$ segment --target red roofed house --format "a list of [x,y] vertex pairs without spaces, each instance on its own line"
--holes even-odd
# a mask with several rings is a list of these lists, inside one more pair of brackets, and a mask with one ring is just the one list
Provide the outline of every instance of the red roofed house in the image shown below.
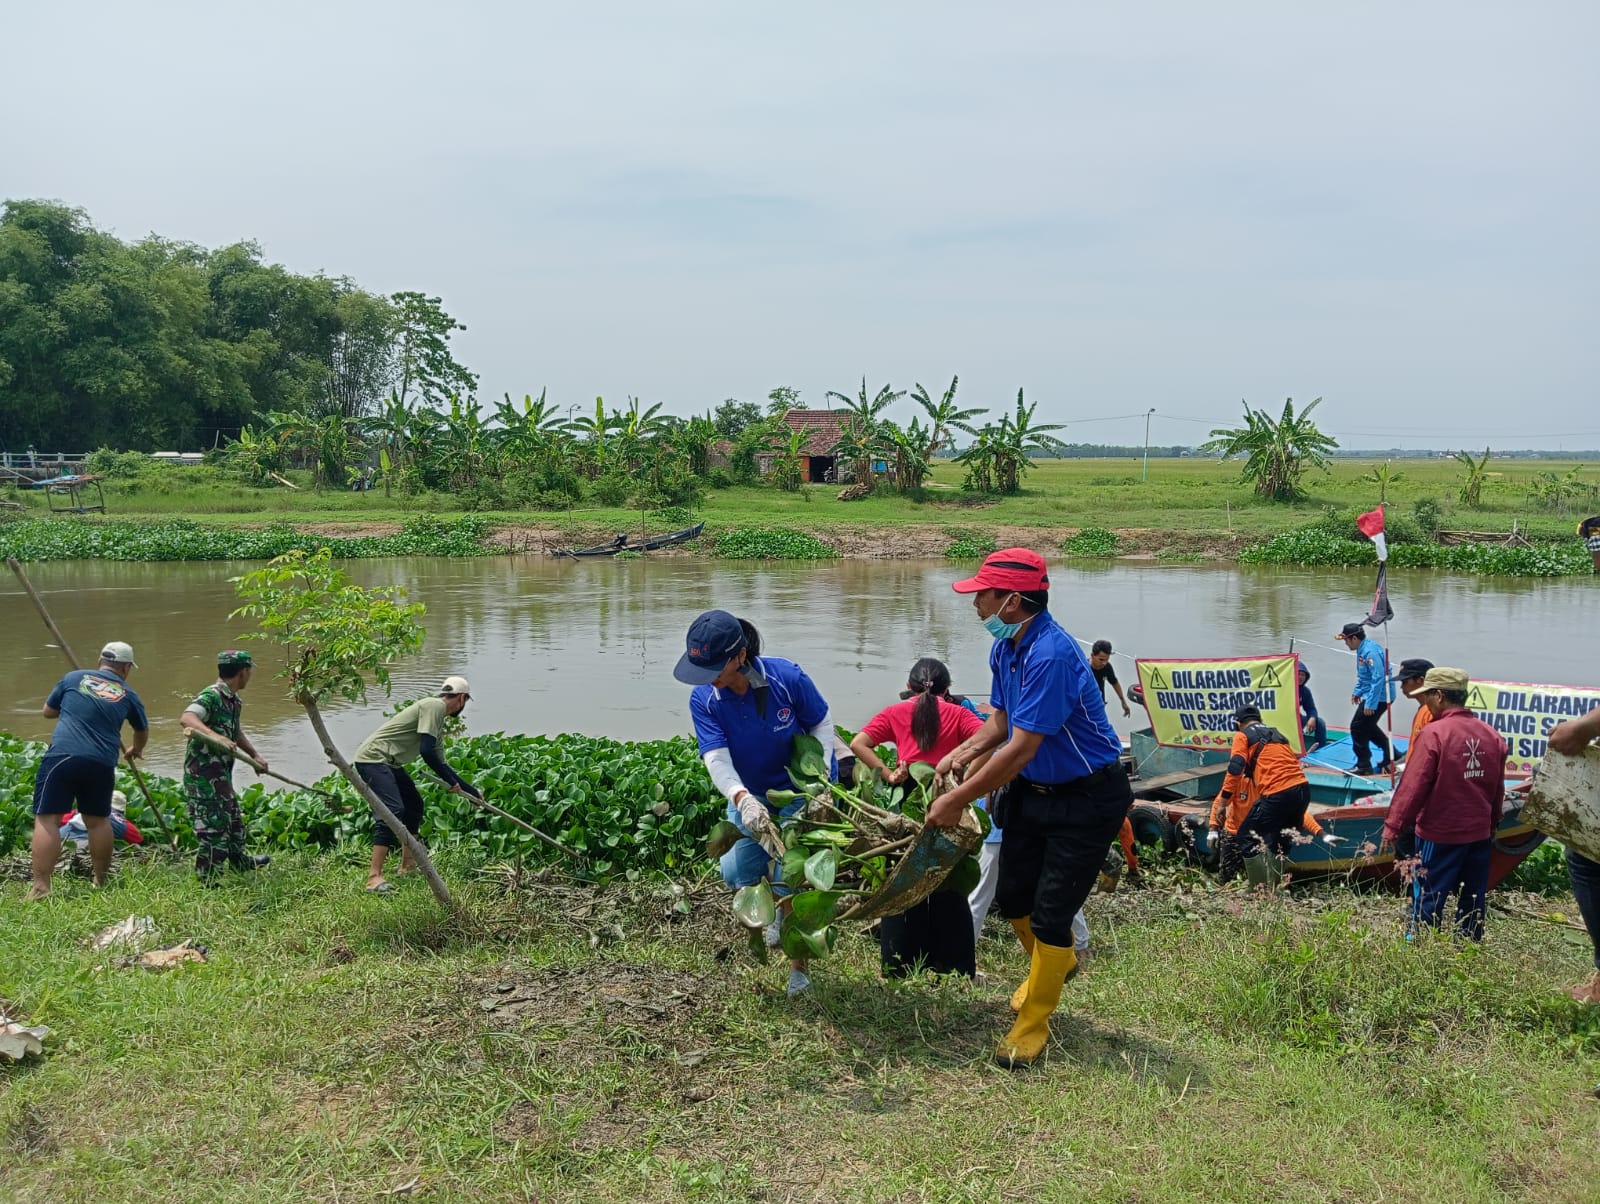
[[[839,441],[843,422],[851,416],[848,411],[789,409],[779,422],[783,428],[807,431],[801,455],[801,480],[816,483],[849,482],[852,478],[850,464],[835,459],[831,452]],[[765,477],[771,470],[777,452],[765,452],[757,457],[758,470]]]

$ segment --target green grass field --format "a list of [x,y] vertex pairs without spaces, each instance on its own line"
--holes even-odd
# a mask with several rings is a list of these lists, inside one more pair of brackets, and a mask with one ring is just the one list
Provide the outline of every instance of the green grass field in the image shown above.
[[[1191,1201],[1590,1201],[1600,1197],[1593,1152],[1600,1147],[1600,1010],[1578,1008],[1554,989],[1583,975],[1587,955],[1570,928],[1493,912],[1482,949],[1400,941],[1399,900],[1337,890],[1285,900],[1251,898],[1156,871],[1148,888],[1090,900],[1098,958],[1066,991],[1046,1063],[1022,1075],[997,1070],[986,1058],[1024,962],[995,920],[978,951],[986,982],[880,981],[866,934],[846,933],[806,1000],[784,1000],[781,968],[756,966],[731,927],[721,886],[689,884],[690,915],[675,917],[668,886],[513,885],[508,874],[445,868],[477,922],[469,933],[447,926],[420,880],[385,898],[361,892],[358,849],[348,857],[282,858],[262,874],[205,892],[173,862],[130,864],[100,893],[67,878],[45,904],[23,905],[20,881],[0,886],[0,993],[55,1030],[46,1057],[0,1071],[0,1196],[9,1202],[369,1200],[419,1178],[410,1199],[437,1201]],[[210,961],[158,975],[121,967],[85,939],[128,914],[152,916],[165,944],[190,937],[210,947]],[[1571,907],[1571,903],[1516,896],[1520,908]]]
[[[1330,472],[1307,476],[1308,499],[1293,506],[1261,502],[1239,481],[1238,464],[1195,458],[1151,460],[1148,481],[1141,481],[1141,463],[1131,460],[1041,460],[1020,496],[991,500],[974,498],[958,489],[963,470],[953,463],[938,464],[929,487],[918,500],[883,491],[861,502],[838,502],[835,487],[813,486],[796,495],[762,487],[711,490],[698,512],[713,531],[748,525],[779,525],[821,533],[845,531],[870,540],[872,532],[894,527],[986,532],[1007,528],[1075,529],[1088,526],[1153,533],[1140,544],[1196,549],[1258,540],[1312,521],[1328,506],[1369,508],[1377,503],[1377,486],[1361,480],[1373,463],[1338,460]],[[108,507],[112,517],[190,517],[221,522],[393,523],[420,511],[446,513],[460,509],[459,499],[440,494],[388,499],[381,493],[250,488],[226,483],[185,484],[185,469],[170,469],[156,476],[107,484]],[[1390,489],[1391,512],[1408,516],[1421,498],[1438,502],[1446,528],[1509,532],[1513,524],[1536,535],[1570,537],[1576,518],[1541,511],[1528,497],[1537,474],[1566,471],[1570,461],[1502,461],[1484,490],[1482,510],[1465,510],[1454,503],[1462,468],[1452,460],[1418,460],[1393,462],[1402,479]],[[490,511],[496,522],[578,532],[616,531],[639,525],[638,511],[580,506],[571,511]],[[31,511],[45,509],[41,495],[15,494]],[[1600,466],[1590,466],[1581,477],[1593,490],[1600,479]],[[1587,515],[1600,502],[1579,500],[1571,508]]]

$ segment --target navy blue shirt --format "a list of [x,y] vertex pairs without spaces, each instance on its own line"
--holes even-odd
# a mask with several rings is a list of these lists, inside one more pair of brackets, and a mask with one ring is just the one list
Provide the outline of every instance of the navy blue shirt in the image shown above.
[[990,660],[992,674],[991,705],[1004,710],[1009,726],[1044,736],[1032,760],[1022,770],[1021,775],[1039,784],[1061,784],[1077,779],[1118,762],[1122,745],[1107,717],[1099,685],[1077,641],[1060,627],[1047,610],[1035,616],[1017,644],[1010,639],[995,640]]
[[1302,714],[1302,723],[1308,720],[1319,718],[1312,692],[1307,684],[1300,684],[1298,688],[1299,707]]
[[758,688],[752,675],[752,688],[741,695],[709,685],[698,686],[692,691],[690,705],[700,755],[721,748],[728,749],[735,769],[748,791],[763,796],[770,790],[792,788],[787,769],[792,755],[794,737],[819,725],[828,714],[829,707],[808,675],[795,662],[775,657],[757,657],[754,663],[757,674],[766,680],[765,714],[757,713]]
[[70,671],[53,689],[45,704],[60,712],[48,752],[52,756],[75,756],[114,766],[120,760],[122,726],[125,720],[137,731],[147,730],[147,719],[141,701],[117,674],[107,669]]

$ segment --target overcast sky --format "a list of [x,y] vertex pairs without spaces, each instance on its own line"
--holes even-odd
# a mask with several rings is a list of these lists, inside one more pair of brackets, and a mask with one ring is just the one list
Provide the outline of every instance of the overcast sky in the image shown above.
[[563,404],[639,396],[680,414],[792,384],[815,406],[826,390],[921,382],[937,393],[958,372],[968,404],[1008,405],[1020,385],[1071,441],[1140,442],[1143,418],[1078,422],[1157,409],[1151,441],[1188,444],[1241,409],[1324,397],[1319,419],[1347,445],[1600,447],[1595,390],[1600,303],[1596,246],[1599,4],[1574,2],[1099,4],[552,4],[337,0],[249,5],[94,3],[9,6],[0,100],[0,194],[66,200],[125,239],[151,232],[212,245],[250,238],[291,269],[351,276],[370,289],[436,292],[469,330],[456,341],[488,399],[548,389]]

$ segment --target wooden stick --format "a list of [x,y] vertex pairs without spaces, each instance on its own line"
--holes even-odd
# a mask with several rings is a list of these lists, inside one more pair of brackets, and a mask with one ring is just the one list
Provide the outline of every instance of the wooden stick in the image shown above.
[[230,752],[234,759],[244,762],[259,774],[271,777],[304,791],[320,795],[338,804],[340,812],[346,812],[350,809],[339,796],[315,786],[300,782],[269,768],[262,762],[245,752],[236,745],[229,744],[226,740],[209,733],[187,728],[188,735],[211,745],[221,751]]
[[[460,792],[474,804],[513,823],[577,861],[587,860],[582,854],[549,836],[525,821],[488,802],[482,795],[465,790]],[[430,777],[448,790],[452,787],[430,772]]]
[[[20,563],[14,557],[8,557],[7,562],[36,608],[40,616],[73,669],[81,669],[81,665],[60,631],[40,596],[35,590]],[[157,806],[140,770],[135,763],[131,750],[121,745],[119,735],[119,747],[131,774],[144,797],[147,806],[157,821],[158,825],[174,851],[178,849],[177,839]]]

